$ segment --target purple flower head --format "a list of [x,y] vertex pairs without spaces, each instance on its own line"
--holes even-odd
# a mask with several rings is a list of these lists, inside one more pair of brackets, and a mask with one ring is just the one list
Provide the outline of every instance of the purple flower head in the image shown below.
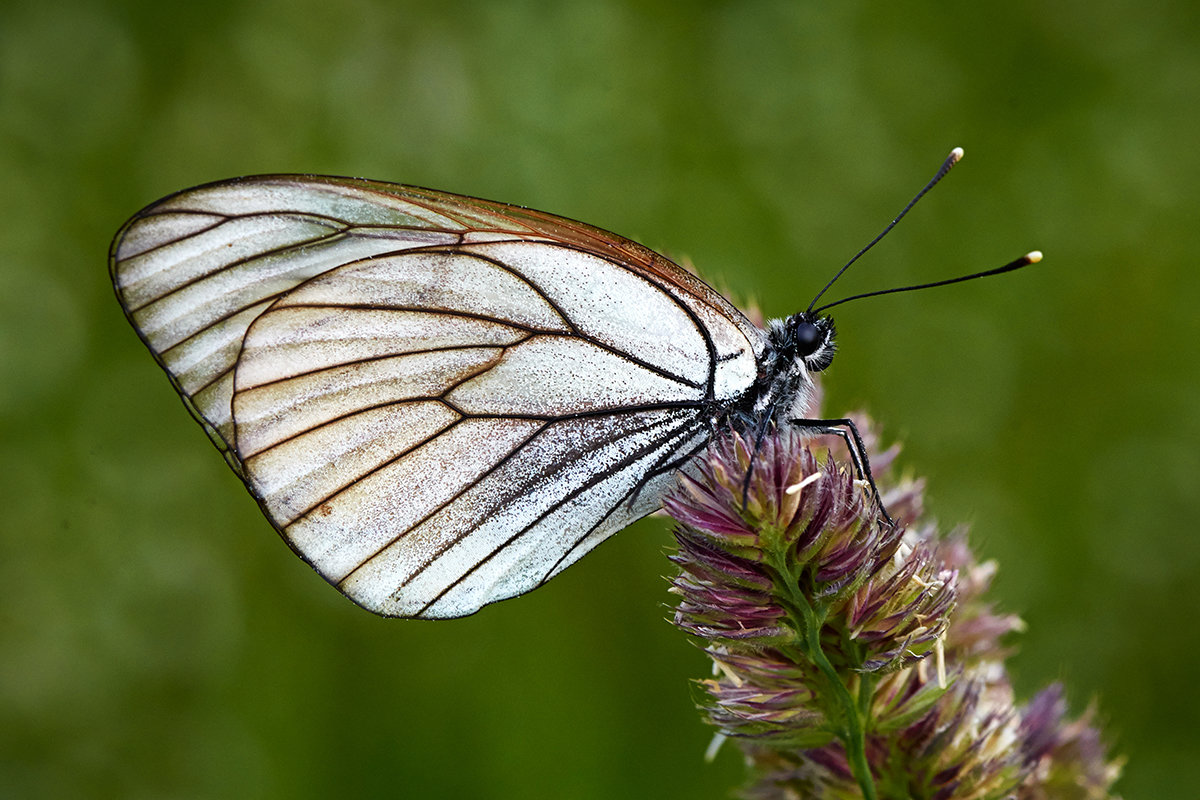
[[1108,790],[1120,773],[1121,761],[1109,759],[1099,731],[1093,724],[1095,710],[1090,706],[1080,718],[1073,720],[1067,719],[1067,708],[1061,685],[1053,684],[1040,692],[1022,709],[1020,723],[1021,749],[1029,776],[1017,796],[1022,800],[1051,800],[1055,798],[1077,798],[1081,800],[1109,797]]
[[677,522],[677,551],[670,557],[679,570],[670,590],[679,597],[673,622],[696,639],[714,666],[714,676],[698,682],[699,705],[721,736],[738,740],[755,775],[746,797],[839,799],[922,797],[937,800],[1107,800],[1120,764],[1110,761],[1089,713],[1068,721],[1061,691],[1053,686],[1018,710],[1002,663],[1010,648],[1002,640],[1024,627],[1018,616],[997,613],[985,596],[997,567],[975,559],[961,530],[942,537],[925,517],[921,479],[888,480],[886,470],[899,448],[878,452],[870,420],[858,418],[880,493],[897,525],[885,524],[869,490],[846,463],[840,440],[819,458],[794,429],[770,430],[759,443],[733,432],[721,437],[689,465],[663,506]]
[[830,459],[822,463],[804,446],[805,440],[792,428],[768,432],[755,452],[752,440],[732,433],[716,441],[663,503],[667,513],[680,522],[683,537],[707,540],[714,549],[764,566],[760,574],[769,575],[772,570],[785,569],[803,589],[820,595],[847,594],[886,564],[900,544],[902,530],[885,525],[870,496],[847,469]]

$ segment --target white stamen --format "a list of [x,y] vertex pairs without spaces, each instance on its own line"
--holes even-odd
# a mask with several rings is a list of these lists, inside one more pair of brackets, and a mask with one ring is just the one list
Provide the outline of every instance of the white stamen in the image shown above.
[[723,744],[727,738],[723,733],[715,733],[705,753],[704,758],[706,762],[712,762]]
[[731,667],[720,660],[714,657],[713,663],[714,669],[714,675],[723,675],[739,689],[744,685],[744,681]]
[[823,473],[819,472],[815,472],[810,474],[797,483],[789,486],[785,490],[785,494],[790,495],[794,495],[821,478]]
[[940,637],[936,640],[935,647],[935,656],[939,688],[946,689],[947,683],[944,642],[944,638]]

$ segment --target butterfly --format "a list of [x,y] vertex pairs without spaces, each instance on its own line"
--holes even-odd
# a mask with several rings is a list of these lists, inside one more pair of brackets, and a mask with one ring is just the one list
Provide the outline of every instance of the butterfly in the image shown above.
[[861,474],[871,480],[865,450],[851,421],[804,419],[815,374],[828,366],[836,349],[833,319],[812,308],[760,329],[721,295],[687,270],[633,241],[576,221],[528,209],[405,185],[314,175],[269,175],[233,179],[181,191],[139,211],[118,231],[110,250],[111,279],[126,315],[187,406],[289,546],[327,581],[363,608],[388,617],[457,618],[540,586],[618,530],[656,509],[678,472],[720,432],[736,427],[762,433],[771,424],[788,422],[845,439]]

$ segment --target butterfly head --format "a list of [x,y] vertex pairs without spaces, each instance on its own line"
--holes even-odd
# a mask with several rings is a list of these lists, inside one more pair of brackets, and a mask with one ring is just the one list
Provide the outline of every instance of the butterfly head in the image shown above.
[[836,349],[836,333],[833,318],[809,312],[802,312],[787,318],[777,332],[777,344],[782,354],[790,355],[796,364],[802,364],[806,373],[819,372],[830,366]]

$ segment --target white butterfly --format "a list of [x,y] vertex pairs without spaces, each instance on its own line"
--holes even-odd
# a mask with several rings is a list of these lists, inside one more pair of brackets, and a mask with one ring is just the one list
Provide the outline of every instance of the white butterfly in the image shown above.
[[[678,470],[719,431],[735,424],[764,425],[800,415],[812,385],[810,373],[827,367],[834,348],[832,320],[808,311],[761,330],[709,286],[675,264],[638,244],[588,225],[531,210],[414,187],[334,177],[279,175],[237,179],[186,190],[139,211],[117,234],[110,252],[111,276],[126,314],[183,399],[289,545],[324,578],[365,609],[393,617],[455,618],[538,587],[622,527],[656,509]],[[799,420],[812,430],[847,436],[840,420]]]

